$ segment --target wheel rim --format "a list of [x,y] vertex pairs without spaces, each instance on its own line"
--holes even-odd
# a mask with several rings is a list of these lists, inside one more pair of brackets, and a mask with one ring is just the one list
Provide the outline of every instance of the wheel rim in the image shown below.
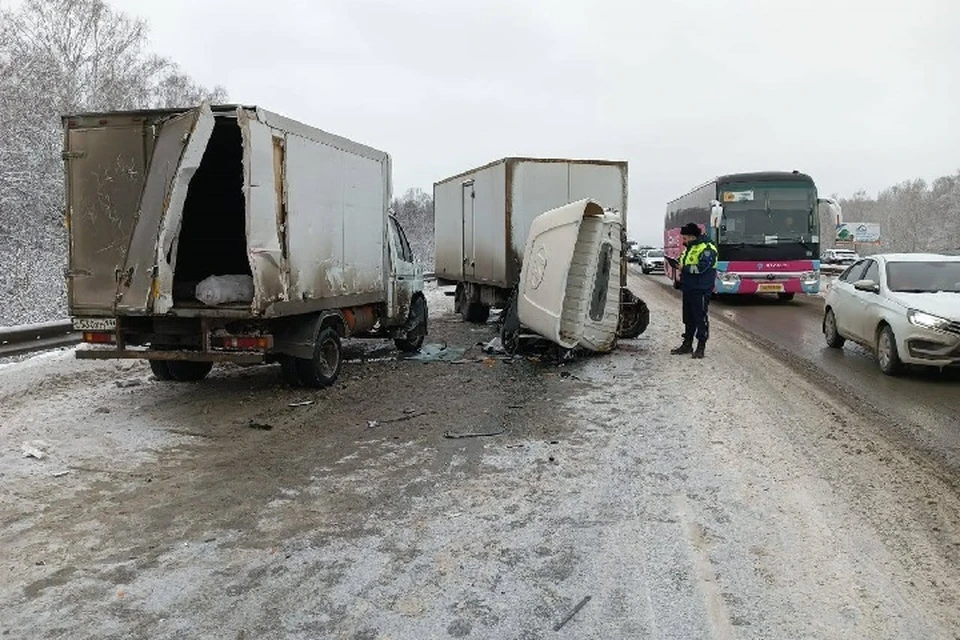
[[339,351],[334,341],[328,339],[322,346],[320,350],[320,360],[319,367],[323,376],[328,378],[333,376],[336,372],[339,364]]
[[882,367],[887,368],[892,360],[891,343],[888,332],[881,333],[878,348],[878,358]]

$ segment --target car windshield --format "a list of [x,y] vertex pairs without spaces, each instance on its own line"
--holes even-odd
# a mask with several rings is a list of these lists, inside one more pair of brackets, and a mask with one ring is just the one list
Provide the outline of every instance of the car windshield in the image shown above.
[[888,287],[891,291],[898,292],[931,293],[942,292],[960,292],[960,261],[924,262],[914,262],[889,262],[886,267]]
[[650,251],[646,253],[647,257],[663,257],[663,252],[659,250],[654,250],[656,251]]

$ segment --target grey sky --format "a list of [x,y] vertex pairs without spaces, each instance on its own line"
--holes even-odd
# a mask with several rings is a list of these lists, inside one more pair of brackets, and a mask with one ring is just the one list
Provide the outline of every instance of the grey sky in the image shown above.
[[505,155],[593,157],[630,161],[630,234],[643,241],[660,242],[664,202],[717,174],[743,170],[798,169],[813,174],[822,192],[848,194],[862,187],[872,192],[909,177],[933,178],[960,170],[960,0],[805,0],[723,0],[476,2],[441,0],[246,1],[242,0],[114,0],[113,5],[150,21],[154,46],[205,84],[224,84],[234,101],[256,104],[392,153],[396,192],[414,185],[430,191],[433,181]]

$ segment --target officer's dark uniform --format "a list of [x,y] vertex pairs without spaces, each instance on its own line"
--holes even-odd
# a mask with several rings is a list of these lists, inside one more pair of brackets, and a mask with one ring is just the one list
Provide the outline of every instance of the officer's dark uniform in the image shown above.
[[[687,244],[678,262],[682,295],[683,322],[685,328],[682,345],[670,352],[675,355],[688,354],[692,353],[694,358],[703,358],[709,333],[708,309],[716,278],[717,250],[715,245],[702,235],[698,226],[691,223],[683,227],[681,231],[682,235],[696,236],[695,240]],[[692,349],[694,336],[698,342],[696,350]]]

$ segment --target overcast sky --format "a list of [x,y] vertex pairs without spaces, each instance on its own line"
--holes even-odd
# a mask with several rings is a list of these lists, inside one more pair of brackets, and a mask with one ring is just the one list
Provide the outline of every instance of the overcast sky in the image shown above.
[[754,170],[798,169],[812,174],[823,194],[849,194],[861,187],[873,192],[907,178],[937,178],[960,168],[960,0],[632,0],[553,1],[366,0],[249,2],[245,0],[113,0],[113,6],[149,20],[153,45],[204,84],[224,84],[232,101],[255,104],[393,154],[395,192],[417,186],[429,191],[436,180],[507,155],[617,158],[630,161],[629,229],[632,237],[659,244],[665,202],[720,173]]

